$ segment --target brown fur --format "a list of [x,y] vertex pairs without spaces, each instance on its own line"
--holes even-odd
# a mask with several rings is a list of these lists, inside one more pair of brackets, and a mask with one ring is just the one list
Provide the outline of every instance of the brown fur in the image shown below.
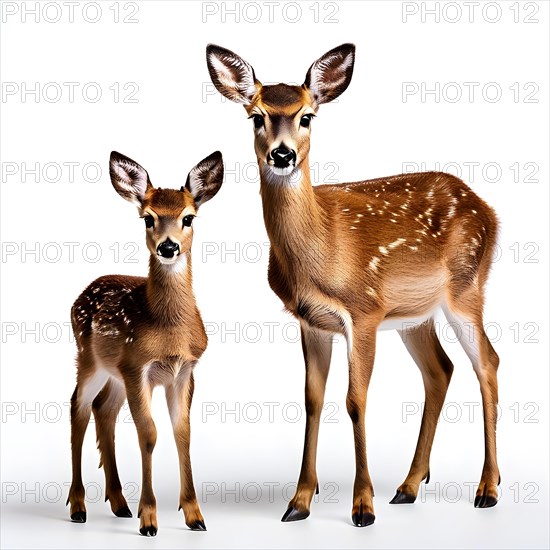
[[[297,490],[283,521],[307,518],[316,483],[315,458],[319,416],[331,351],[317,335],[339,333],[347,335],[349,364],[349,387],[346,404],[354,429],[356,468],[352,514],[354,525],[363,526],[374,522],[372,485],[367,466],[365,428],[366,397],[374,360],[377,328],[393,320],[422,373],[426,394],[426,407],[415,455],[409,474],[392,502],[413,502],[420,482],[429,474],[429,457],[438,418],[453,368],[435,336],[432,318],[434,307],[443,306],[450,321],[474,323],[474,340],[460,340],[469,354],[480,382],[485,415],[485,463],[474,505],[484,507],[495,505],[499,477],[495,443],[498,358],[484,332],[482,320],[483,294],[499,226],[494,211],[463,182],[450,174],[434,172],[400,175],[352,183],[312,187],[309,170],[310,127],[302,127],[301,116],[317,112],[319,104],[332,100],[348,88],[353,66],[354,46],[347,44],[328,52],[310,67],[303,86],[265,86],[246,75],[251,67],[234,53],[212,45],[206,51],[211,75],[216,74],[224,60],[239,68],[244,80],[255,81],[255,92],[226,80],[212,79],[221,93],[232,99],[230,90],[249,90],[239,98],[249,115],[263,116],[263,125],[255,130],[255,149],[260,169],[264,220],[271,243],[268,282],[290,312],[300,320],[306,367],[306,407],[308,411],[303,461]],[[272,168],[270,153],[283,144],[297,155],[291,174],[281,175]]]
[[[164,385],[180,461],[181,494],[180,503],[187,525],[193,529],[204,530],[204,521],[196,498],[189,454],[189,413],[193,392],[193,368],[207,347],[207,338],[192,288],[191,254],[192,228],[182,224],[182,217],[195,214],[198,207],[194,192],[200,187],[202,193],[205,189],[213,196],[221,184],[222,171],[214,184],[186,188],[179,191],[152,187],[144,170],[130,159],[114,153],[111,160],[111,173],[114,187],[125,199],[139,203],[140,214],[154,216],[154,226],[146,229],[147,245],[151,253],[148,278],[115,275],[99,277],[83,291],[72,307],[71,318],[78,349],[77,362],[77,385],[71,401],[71,431],[73,479],[69,495],[71,517],[77,521],[85,521],[86,517],[81,469],[82,442],[92,410],[96,421],[97,439],[106,478],[106,496],[115,515],[131,516],[122,492],[115,459],[114,434],[116,417],[126,397],[137,429],[142,458],[142,492],[138,508],[141,534],[155,535],[157,531],[156,502],[152,487],[152,454],[156,441],[156,428],[151,415],[151,396],[154,385]],[[168,238],[179,245],[178,264],[163,265],[157,254],[157,247]],[[205,174],[211,164],[198,165]]]

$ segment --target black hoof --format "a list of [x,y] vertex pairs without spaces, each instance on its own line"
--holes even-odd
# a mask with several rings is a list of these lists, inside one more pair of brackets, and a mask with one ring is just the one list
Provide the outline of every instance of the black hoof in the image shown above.
[[300,511],[290,506],[284,514],[281,520],[283,522],[288,522],[301,520],[305,519],[310,515],[310,511]]
[[146,536],[156,536],[157,532],[157,527],[150,525],[151,526],[147,526],[140,528],[140,531],[141,535]]
[[76,523],[85,523],[87,518],[87,513],[84,511],[80,511],[73,513],[71,516],[71,520]]
[[317,483],[315,493],[317,496],[319,493],[319,483]]
[[352,520],[354,525],[358,527],[365,527],[373,524],[375,520],[375,516],[371,513],[363,510],[363,506],[361,501],[360,512],[352,514]]
[[198,520],[192,523],[193,524],[188,525],[189,529],[193,530],[194,531],[207,531],[204,521],[200,520]]
[[497,499],[494,497],[486,495],[480,495],[475,498],[474,505],[475,508],[489,508],[495,506],[497,503]]
[[119,517],[132,518],[132,513],[128,506],[124,506],[115,512],[115,516]]
[[414,503],[416,499],[416,496],[407,494],[397,490],[396,494],[390,502],[390,504],[407,504]]

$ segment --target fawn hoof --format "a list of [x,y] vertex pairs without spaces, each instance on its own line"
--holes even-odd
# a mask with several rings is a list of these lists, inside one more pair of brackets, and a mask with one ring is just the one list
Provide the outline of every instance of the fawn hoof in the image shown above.
[[189,529],[193,530],[194,531],[207,531],[205,524],[203,520],[199,520],[195,521],[189,525],[188,524]]
[[375,520],[375,515],[365,510],[361,501],[359,511],[352,514],[352,520],[353,524],[357,527],[365,527],[373,524]]
[[132,518],[132,513],[128,506],[124,506],[115,512],[115,516],[119,517]]
[[390,502],[390,504],[407,504],[414,503],[416,499],[416,495],[412,495],[402,492],[399,490],[397,490],[395,495]]
[[495,506],[497,503],[497,498],[494,497],[489,495],[480,495],[475,497],[474,506],[476,508],[489,508]]
[[84,511],[80,511],[73,513],[71,516],[71,520],[76,523],[85,523],[87,518],[87,513]]
[[318,495],[319,493],[319,483],[317,483],[316,486],[315,494]]
[[283,522],[289,522],[302,520],[307,518],[310,514],[310,510],[299,510],[293,507],[291,507],[286,510],[281,520]]
[[147,526],[141,527],[139,531],[140,531],[141,535],[146,536],[152,536],[152,537],[156,536],[157,532],[157,527],[150,525],[151,526]]

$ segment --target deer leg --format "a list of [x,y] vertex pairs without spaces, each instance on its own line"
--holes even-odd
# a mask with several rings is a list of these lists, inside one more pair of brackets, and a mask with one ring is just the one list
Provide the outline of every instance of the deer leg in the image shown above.
[[186,524],[191,530],[206,531],[204,520],[198,503],[194,486],[190,456],[190,410],[194,389],[194,380],[191,367],[181,370],[173,384],[166,386],[166,397],[172,423],[175,440],[178,452],[180,469],[180,489],[179,510],[183,509]]
[[306,426],[302,465],[296,492],[282,518],[282,522],[295,521],[309,517],[311,500],[318,485],[316,470],[316,456],[320,418],[324,400],[325,387],[330,365],[332,346],[332,335],[301,325],[302,345],[306,368],[305,400],[306,416]]
[[118,517],[132,517],[132,514],[122,493],[122,488],[118,473],[115,455],[115,428],[117,416],[126,398],[124,388],[120,382],[111,378],[93,401],[92,408],[95,420],[97,441],[101,457],[100,466],[103,465],[106,482],[106,494],[105,501],[109,500],[113,513]]
[[93,400],[107,381],[109,376],[105,371],[93,367],[85,368],[84,359],[80,356],[78,360],[77,384],[71,399],[71,440],[72,462],[72,481],[67,502],[70,506],[70,515],[72,520],[79,523],[86,523],[85,491],[82,479],[81,467],[82,459],[82,447],[91,412]]
[[156,500],[152,486],[152,454],[156,443],[157,431],[151,415],[151,401],[152,389],[148,381],[143,379],[141,373],[137,377],[125,379],[126,392],[131,413],[137,431],[142,460],[142,486],[141,495],[138,507],[138,516],[140,520],[140,533],[145,536],[156,536],[158,529],[156,506]]
[[498,491],[497,487],[500,482],[500,477],[496,453],[496,431],[498,396],[497,371],[499,363],[499,359],[488,338],[483,327],[481,307],[482,301],[481,297],[475,289],[471,289],[457,300],[453,301],[444,309],[446,317],[453,328],[461,344],[471,361],[480,385],[483,407],[484,421],[485,459],[480,483],[477,490],[474,504],[475,508],[486,508],[494,506],[498,499]]
[[400,335],[405,345],[421,372],[425,390],[425,403],[417,446],[409,472],[404,482],[397,490],[396,494],[390,503],[394,504],[413,503],[416,499],[420,483],[424,478],[428,484],[430,471],[429,464],[431,450],[439,416],[442,408],[453,371],[453,365],[441,345],[435,333],[433,319],[411,330],[400,331]]
[[[375,520],[373,504],[373,498],[374,494],[371,479],[368,471],[366,445],[365,418],[367,395],[368,388],[373,369],[376,339],[376,324],[359,330],[354,327],[352,344],[349,360],[349,385],[346,402],[348,413],[352,421],[354,437],[356,462],[356,473],[353,492],[352,522],[360,528],[372,524]],[[350,340],[350,335],[348,335],[348,343]]]

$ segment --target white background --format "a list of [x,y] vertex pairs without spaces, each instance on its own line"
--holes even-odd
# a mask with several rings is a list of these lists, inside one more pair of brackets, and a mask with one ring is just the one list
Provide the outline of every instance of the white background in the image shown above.
[[[371,2],[305,3],[273,5],[272,16],[264,3],[139,2],[136,14],[130,2],[119,2],[119,24],[111,1],[100,3],[99,21],[94,6],[76,5],[72,24],[67,6],[51,2],[48,11],[22,19],[23,4],[4,2],[1,45],[2,97],[2,366],[2,547],[237,548],[241,547],[374,548],[548,548],[548,6],[547,2],[469,4],[440,2],[438,16],[423,12],[438,7],[432,2]],[[204,57],[208,41],[232,49],[249,61],[262,82],[302,82],[309,65],[328,49],[351,40],[358,48],[352,84],[336,103],[322,107],[312,129],[311,163],[317,166],[317,184],[330,176],[341,183],[399,173],[407,161],[456,172],[498,212],[501,221],[500,252],[488,284],[485,320],[501,362],[499,372],[501,416],[498,426],[498,455],[502,478],[500,503],[493,509],[474,510],[473,496],[483,464],[483,434],[479,387],[469,362],[443,321],[437,329],[456,367],[431,457],[432,480],[411,507],[388,505],[408,470],[418,435],[423,389],[420,375],[395,332],[380,333],[367,413],[369,462],[376,493],[376,524],[366,529],[353,528],[350,517],[354,462],[351,424],[345,411],[347,372],[344,341],[335,346],[320,435],[318,465],[321,493],[306,522],[280,523],[299,471],[305,422],[302,408],[304,368],[294,320],[286,314],[267,284],[267,250],[252,143],[252,126],[243,109],[212,92]],[[103,499],[103,472],[97,468],[94,427],[90,426],[84,446],[83,475],[89,489],[88,523],[72,525],[65,504],[71,474],[68,402],[75,383],[74,347],[68,326],[71,303],[94,277],[109,273],[146,274],[147,260],[142,219],[113,190],[108,177],[108,155],[114,148],[144,165],[156,186],[181,186],[192,166],[216,149],[223,151],[227,175],[219,195],[202,209],[196,221],[193,249],[195,293],[210,334],[210,344],[198,367],[192,415],[192,457],[198,496],[209,532],[189,532],[177,507],[179,488],[177,456],[162,390],[154,392],[154,415],[159,434],[154,456],[154,484],[159,510],[159,533],[154,541],[138,536],[138,519],[116,519]],[[117,430],[118,468],[135,516],[141,472],[137,439],[125,406]],[[402,95],[404,82],[410,89],[440,85],[440,96]],[[37,83],[50,99],[20,93]],[[77,163],[73,182],[66,167],[57,175],[54,164]],[[103,173],[95,183],[94,170],[82,175],[86,163],[98,163]],[[22,178],[23,163],[47,172]],[[71,103],[66,82],[78,83]],[[135,88],[134,104],[122,101]],[[90,102],[99,85],[103,97]],[[518,182],[510,167],[519,162]],[[111,86],[121,89],[117,102]]]

